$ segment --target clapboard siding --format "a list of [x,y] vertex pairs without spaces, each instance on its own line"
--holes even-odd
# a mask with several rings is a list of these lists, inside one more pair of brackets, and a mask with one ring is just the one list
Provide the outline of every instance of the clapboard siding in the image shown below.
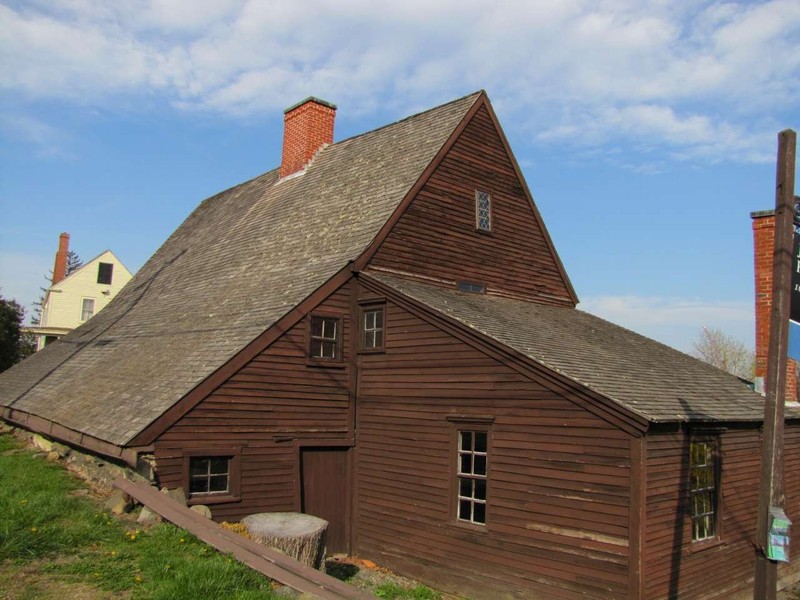
[[297,510],[299,501],[297,494],[298,450],[289,440],[344,439],[351,436],[349,388],[350,365],[350,304],[351,284],[348,283],[324,301],[314,312],[340,313],[344,320],[344,361],[335,367],[311,366],[307,360],[306,318],[302,320],[227,380],[159,437],[154,446],[160,483],[171,488],[182,484],[183,454],[184,450],[231,446],[241,447],[241,501],[212,505],[215,520],[236,520],[255,512]]
[[[572,305],[571,296],[546,237],[487,110],[483,106],[476,114],[389,234],[370,262],[369,266],[413,273],[452,282],[462,280],[485,283],[489,293],[519,297],[552,304]],[[492,233],[477,232],[475,217],[475,189],[491,193],[492,215]]]
[[[627,598],[630,461],[630,440],[625,433],[527,377],[390,302],[387,306],[386,353],[361,356],[359,368],[357,511],[356,552],[448,589],[487,598],[507,591],[523,599],[539,593],[548,598]],[[451,421],[456,416],[493,417],[490,438],[489,497],[487,526],[478,531],[455,523],[451,473],[455,462],[455,430],[472,426]]]
[[[654,600],[679,597],[683,599],[728,597],[733,591],[749,589],[752,585],[754,565],[753,543],[755,538],[756,516],[760,470],[760,435],[756,425],[723,428],[719,434],[721,469],[719,513],[720,520],[719,543],[705,544],[692,541],[688,502],[688,437],[683,431],[651,434],[647,441],[648,464],[647,479],[647,519],[645,552],[646,574],[646,598]],[[798,459],[790,460],[791,452],[787,454],[787,495],[790,499],[798,493]],[[800,443],[796,429],[787,426],[787,448],[791,447],[791,440]],[[790,514],[795,511],[790,503]]]

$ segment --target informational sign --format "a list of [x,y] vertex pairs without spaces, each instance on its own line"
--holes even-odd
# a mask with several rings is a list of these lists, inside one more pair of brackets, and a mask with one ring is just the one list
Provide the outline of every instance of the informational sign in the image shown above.
[[781,507],[770,507],[769,539],[767,551],[767,557],[771,560],[782,562],[789,562],[789,529],[791,522]]

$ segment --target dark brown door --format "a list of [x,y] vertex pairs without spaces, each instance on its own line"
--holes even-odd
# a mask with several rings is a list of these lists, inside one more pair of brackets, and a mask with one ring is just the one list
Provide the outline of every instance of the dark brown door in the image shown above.
[[329,522],[327,533],[327,553],[349,552],[347,530],[348,448],[328,447],[301,448],[302,504],[302,512],[322,518]]

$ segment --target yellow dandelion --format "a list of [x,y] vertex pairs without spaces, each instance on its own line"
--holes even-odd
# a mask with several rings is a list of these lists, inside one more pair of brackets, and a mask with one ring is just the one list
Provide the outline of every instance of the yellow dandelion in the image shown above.
[[183,539],[182,537],[179,541],[179,543],[183,544],[184,543],[185,543],[184,537]]
[[31,527],[31,532],[35,533],[39,530],[38,529],[37,527]]
[[138,582],[142,582],[142,577],[138,575],[135,577],[135,581]]

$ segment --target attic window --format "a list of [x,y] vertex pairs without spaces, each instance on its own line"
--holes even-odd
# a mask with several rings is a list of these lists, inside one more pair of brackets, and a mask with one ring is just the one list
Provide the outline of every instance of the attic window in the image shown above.
[[109,263],[104,263],[100,262],[98,268],[97,284],[111,285],[112,281],[113,273],[113,264]]
[[488,232],[492,230],[491,205],[491,197],[489,193],[483,191],[477,190],[475,191],[476,213],[476,226],[479,231],[484,231]]
[[330,316],[312,315],[310,319],[309,346],[309,358],[316,360],[341,361],[342,321],[341,317]]
[[480,294],[485,293],[485,284],[476,282],[458,281],[458,290],[463,292],[472,293],[476,293]]
[[360,307],[360,339],[359,350],[363,352],[379,352],[384,350],[385,336],[385,304],[371,304]]

